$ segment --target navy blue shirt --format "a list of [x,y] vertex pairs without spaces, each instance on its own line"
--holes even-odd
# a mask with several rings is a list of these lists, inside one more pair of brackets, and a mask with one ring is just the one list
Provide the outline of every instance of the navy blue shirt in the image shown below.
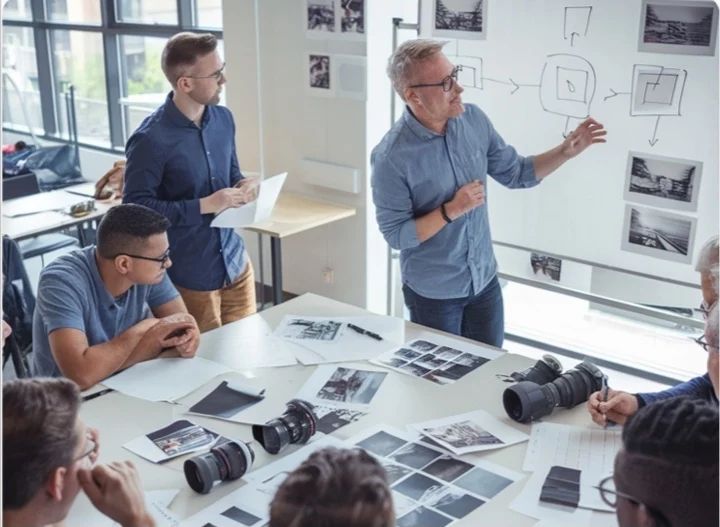
[[706,401],[718,405],[718,400],[708,373],[702,376],[693,378],[663,391],[637,394],[640,399],[639,403],[642,406],[666,399],[681,396],[685,396]]
[[[488,118],[477,106],[466,104],[463,114],[448,120],[445,134],[438,134],[423,126],[407,108],[372,153],[372,192],[379,228],[388,244],[399,251],[403,283],[422,296],[434,299],[462,298],[481,293],[496,274],[496,262],[494,257],[488,217],[487,174],[508,188],[528,188],[538,184],[532,158],[520,156],[513,147],[505,143]],[[418,240],[415,219],[430,212],[451,199],[460,187],[477,179],[485,185],[486,204],[464,214],[422,243]]]
[[200,213],[199,199],[208,196],[221,189],[233,186],[243,177],[240,171],[234,142],[235,126],[231,112],[223,106],[206,106],[199,128],[174,105],[171,92],[163,105],[145,119],[129,139],[126,148],[127,163],[125,171],[124,202],[144,205],[166,216],[171,223],[168,233],[173,265],[167,270],[174,284],[185,288],[204,291],[217,290],[233,282],[245,268],[244,241],[233,229],[209,227],[214,215]]

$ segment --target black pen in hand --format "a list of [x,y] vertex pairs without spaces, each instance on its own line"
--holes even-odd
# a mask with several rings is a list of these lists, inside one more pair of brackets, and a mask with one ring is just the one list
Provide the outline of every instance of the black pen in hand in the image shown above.
[[379,341],[382,341],[383,339],[379,334],[369,331],[351,323],[347,323],[348,327],[357,333],[362,334]]

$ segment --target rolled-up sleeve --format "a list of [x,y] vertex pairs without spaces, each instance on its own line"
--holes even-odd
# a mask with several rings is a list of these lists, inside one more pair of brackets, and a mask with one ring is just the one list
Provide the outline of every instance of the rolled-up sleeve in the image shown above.
[[126,147],[127,164],[125,170],[125,181],[123,202],[140,204],[150,208],[162,214],[170,221],[173,226],[188,225],[198,225],[202,223],[199,199],[195,198],[175,201],[170,201],[158,199],[158,189],[162,183],[164,167],[164,157],[161,148],[157,145],[145,134],[135,134],[129,140]]
[[488,129],[488,150],[487,154],[488,166],[487,172],[494,179],[504,186],[510,188],[531,188],[540,182],[536,177],[533,160],[533,156],[524,157],[518,154],[514,147],[507,145],[503,139],[495,129],[489,119],[485,119]]
[[408,249],[419,245],[410,189],[401,174],[391,162],[382,155],[373,155],[371,159],[372,171],[372,177],[371,181],[373,200],[376,210],[376,219],[380,230],[385,240],[393,249],[400,250]]

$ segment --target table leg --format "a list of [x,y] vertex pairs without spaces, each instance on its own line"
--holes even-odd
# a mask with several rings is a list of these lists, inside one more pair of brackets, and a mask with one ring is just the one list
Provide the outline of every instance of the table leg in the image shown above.
[[271,244],[271,259],[272,273],[273,295],[273,304],[276,305],[282,303],[283,294],[282,285],[282,269],[281,246],[281,239],[274,236],[270,238]]
[[81,247],[85,247],[86,246],[86,242],[84,230],[84,223],[78,223],[77,226],[78,239]]
[[257,233],[258,243],[259,266],[260,296],[260,300],[261,309],[262,311],[265,307],[266,300],[265,295],[264,264],[264,256],[263,237],[262,233]]

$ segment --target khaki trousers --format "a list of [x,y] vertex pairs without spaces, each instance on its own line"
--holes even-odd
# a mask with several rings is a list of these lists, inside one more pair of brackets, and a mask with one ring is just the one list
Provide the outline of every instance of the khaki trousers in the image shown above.
[[253,267],[249,259],[245,271],[232,283],[222,289],[210,291],[197,291],[176,286],[187,307],[189,313],[196,319],[201,333],[243,318],[256,312],[256,299]]

